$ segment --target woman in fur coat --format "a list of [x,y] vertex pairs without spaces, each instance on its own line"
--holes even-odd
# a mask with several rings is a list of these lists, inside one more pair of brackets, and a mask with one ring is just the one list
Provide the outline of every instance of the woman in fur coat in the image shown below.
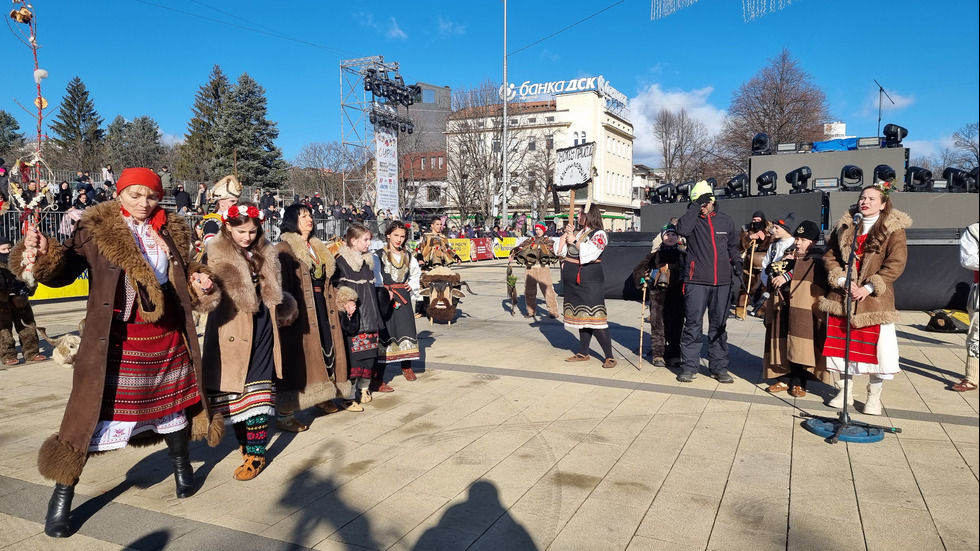
[[[361,223],[353,223],[348,229],[336,260],[337,269],[333,277],[334,285],[338,287],[338,307],[342,312],[340,316],[344,332],[350,379],[354,385],[348,398],[353,398],[356,391],[360,391],[361,404],[372,401],[371,391],[390,392],[394,390],[382,380],[383,371],[377,368],[379,337],[383,322],[379,306],[374,269],[375,257],[370,251],[371,232]],[[350,290],[357,295],[356,300],[349,297]]]
[[190,228],[182,218],[165,212],[157,204],[164,193],[159,176],[146,167],[125,169],[117,182],[119,201],[107,202],[86,210],[75,231],[63,244],[49,240],[35,229],[11,253],[11,266],[22,280],[58,287],[68,285],[87,269],[89,280],[86,325],[75,364],[72,389],[60,429],[43,443],[37,459],[40,474],[57,482],[47,510],[45,533],[53,538],[70,536],[69,517],[75,485],[90,454],[135,445],[146,445],[166,440],[175,474],[178,498],[188,497],[196,491],[188,453],[188,439],[208,438],[209,445],[217,445],[224,427],[220,416],[211,417],[205,400],[199,348],[191,312],[212,310],[220,298],[207,267],[191,260]]
[[[891,379],[900,371],[898,346],[895,325],[900,316],[895,307],[894,282],[904,271],[907,259],[905,230],[913,223],[908,215],[893,208],[889,195],[893,185],[889,182],[880,182],[862,189],[857,208],[863,218],[855,229],[853,210],[842,216],[832,234],[823,259],[828,273],[829,290],[826,297],[821,300],[820,309],[828,314],[827,340],[824,349],[829,369],[839,373],[870,375],[867,400],[863,412],[878,416],[882,411],[881,398],[883,381]],[[845,300],[853,300],[849,365],[845,370],[844,354],[846,322]],[[846,397],[842,382],[836,382],[840,392],[827,404],[834,409],[853,402],[852,385],[848,384]],[[857,259],[849,289],[845,287],[848,257],[856,236]]]
[[210,406],[232,424],[243,458],[243,463],[232,475],[239,480],[252,480],[264,469],[269,418],[274,412],[274,378],[282,373],[279,327],[292,323],[297,316],[296,302],[290,294],[282,292],[281,270],[276,250],[263,235],[261,211],[253,204],[239,203],[220,213],[222,224],[218,235],[207,243],[205,257],[207,264],[223,284],[223,297],[216,310],[208,317],[204,339],[203,365]]
[[[294,323],[280,330],[283,359],[283,373],[277,381],[277,408],[282,416],[315,405],[327,414],[336,412],[340,409],[332,400],[350,395],[351,385],[348,379],[348,371],[341,317],[347,317],[338,303],[357,299],[357,295],[349,287],[339,291],[331,281],[336,269],[334,256],[323,242],[314,235],[314,221],[310,207],[299,202],[284,209],[280,228],[282,241],[277,245],[282,272],[283,289],[297,299],[298,317]],[[356,401],[347,400],[342,403],[345,410],[355,412],[364,410]]]

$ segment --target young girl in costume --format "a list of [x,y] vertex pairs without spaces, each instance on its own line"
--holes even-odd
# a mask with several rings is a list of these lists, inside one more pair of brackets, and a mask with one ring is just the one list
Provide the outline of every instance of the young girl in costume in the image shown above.
[[222,225],[218,234],[206,245],[206,263],[222,282],[224,294],[218,308],[210,314],[205,331],[203,356],[205,383],[211,408],[222,414],[233,426],[244,462],[234,473],[234,479],[251,481],[264,469],[269,418],[274,412],[274,395],[273,376],[281,375],[282,369],[278,326],[291,324],[297,315],[296,302],[290,294],[283,292],[277,251],[263,235],[261,211],[253,204],[240,203],[221,212]]
[[390,363],[400,363],[404,377],[409,381],[415,381],[417,377],[412,368],[412,361],[421,359],[415,323],[413,306],[420,289],[421,270],[417,261],[405,248],[407,229],[402,221],[392,221],[385,232],[386,246],[376,252],[375,274],[377,284],[383,285],[389,292],[391,305],[380,335],[379,363],[383,365]]
[[[893,208],[889,195],[893,186],[890,182],[879,182],[863,189],[856,209],[864,218],[858,223],[855,252],[857,257],[850,286],[845,288],[848,257],[855,239],[855,211],[846,212],[839,221],[830,238],[824,258],[830,286],[826,297],[821,300],[820,310],[829,313],[826,342],[824,352],[830,370],[846,374],[849,379],[853,374],[870,375],[867,400],[863,410],[865,414],[878,415],[882,412],[881,397],[883,382],[892,378],[900,371],[898,346],[895,323],[900,318],[895,306],[894,282],[904,271],[907,259],[906,230],[913,223],[908,215]],[[845,369],[844,355],[846,328],[845,300],[853,300],[848,365]],[[846,396],[841,382],[837,382],[839,393],[827,404],[834,408],[841,408],[844,402],[853,403],[853,384],[848,384]]]
[[[374,271],[375,257],[370,251],[371,233],[365,225],[354,222],[348,229],[336,260],[336,270],[333,277],[334,284],[338,289],[337,307],[341,311],[340,318],[345,337],[350,379],[353,383],[351,398],[360,389],[360,403],[367,403],[372,400],[371,391],[391,392],[391,388],[381,380],[381,372],[377,372],[377,366],[380,328],[384,326],[378,302],[375,275]],[[355,300],[350,291],[357,295]]]

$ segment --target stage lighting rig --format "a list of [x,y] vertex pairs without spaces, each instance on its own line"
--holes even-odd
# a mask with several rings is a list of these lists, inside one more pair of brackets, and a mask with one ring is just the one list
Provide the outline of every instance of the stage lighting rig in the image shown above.
[[402,76],[396,72],[393,77],[389,77],[388,71],[375,68],[369,68],[364,70],[364,90],[372,93],[375,101],[382,98],[391,103],[399,103],[407,107],[412,105],[421,97],[421,87],[417,85],[406,85]]
[[757,188],[759,196],[776,195],[776,188],[778,180],[778,174],[774,171],[766,171],[758,176],[756,180]]
[[947,182],[947,191],[951,193],[966,193],[970,190],[969,173],[961,169],[953,167],[946,167],[943,172],[943,177]]
[[908,130],[905,128],[895,124],[886,124],[883,130],[883,134],[885,138],[883,147],[888,148],[896,148],[901,147],[901,142],[908,134]]
[[930,170],[919,167],[912,166],[908,168],[906,176],[906,182],[904,187],[904,191],[909,192],[930,192],[933,188],[933,176]]
[[968,193],[977,193],[980,189],[978,186],[978,180],[980,180],[980,167],[974,167],[968,174]]
[[690,194],[691,190],[695,183],[694,181],[689,181],[675,186],[676,195],[675,202],[691,202]]
[[785,179],[787,183],[791,184],[792,188],[789,193],[793,194],[805,193],[813,191],[809,187],[809,180],[812,176],[812,172],[809,166],[802,166],[786,174]]
[[384,104],[376,104],[369,116],[369,121],[374,127],[390,128],[396,135],[399,131],[414,134],[414,122],[409,118],[397,115],[392,108]]
[[875,181],[894,181],[897,175],[895,170],[890,165],[884,164],[880,164],[875,167],[873,175]]
[[853,165],[846,165],[841,169],[840,184],[840,191],[860,191],[863,187],[863,171],[859,166]]
[[726,191],[726,196],[730,198],[739,198],[748,196],[749,188],[749,180],[746,174],[742,173],[733,177],[727,182],[725,187]]
[[757,133],[752,141],[752,155],[755,156],[772,154],[772,144],[769,135],[765,133]]
[[666,183],[659,186],[653,191],[651,193],[651,202],[661,204],[672,203],[675,201],[676,193],[675,186],[670,183]]

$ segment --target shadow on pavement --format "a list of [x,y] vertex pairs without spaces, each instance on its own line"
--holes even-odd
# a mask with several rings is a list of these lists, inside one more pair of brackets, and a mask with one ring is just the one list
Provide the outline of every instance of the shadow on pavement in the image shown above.
[[[430,528],[424,532],[414,547],[414,551],[428,551],[442,549],[486,548],[491,549],[505,549],[509,551],[534,551],[538,549],[527,530],[510,515],[500,502],[496,486],[488,481],[478,480],[471,485],[466,501],[452,506],[444,513],[437,526]],[[483,534],[479,537],[488,538],[487,545],[470,545],[476,534]]]

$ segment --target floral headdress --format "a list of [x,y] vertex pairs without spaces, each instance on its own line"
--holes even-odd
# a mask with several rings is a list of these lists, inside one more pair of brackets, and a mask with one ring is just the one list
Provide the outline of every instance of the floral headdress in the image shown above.
[[233,205],[226,210],[218,213],[221,217],[222,223],[227,223],[232,219],[243,217],[258,219],[260,222],[264,220],[265,216],[264,212],[259,210],[257,206],[251,205],[246,208],[240,208],[236,205]]
[[894,183],[889,180],[880,180],[872,185],[879,190],[882,195],[884,199],[888,199],[890,194],[895,188]]

